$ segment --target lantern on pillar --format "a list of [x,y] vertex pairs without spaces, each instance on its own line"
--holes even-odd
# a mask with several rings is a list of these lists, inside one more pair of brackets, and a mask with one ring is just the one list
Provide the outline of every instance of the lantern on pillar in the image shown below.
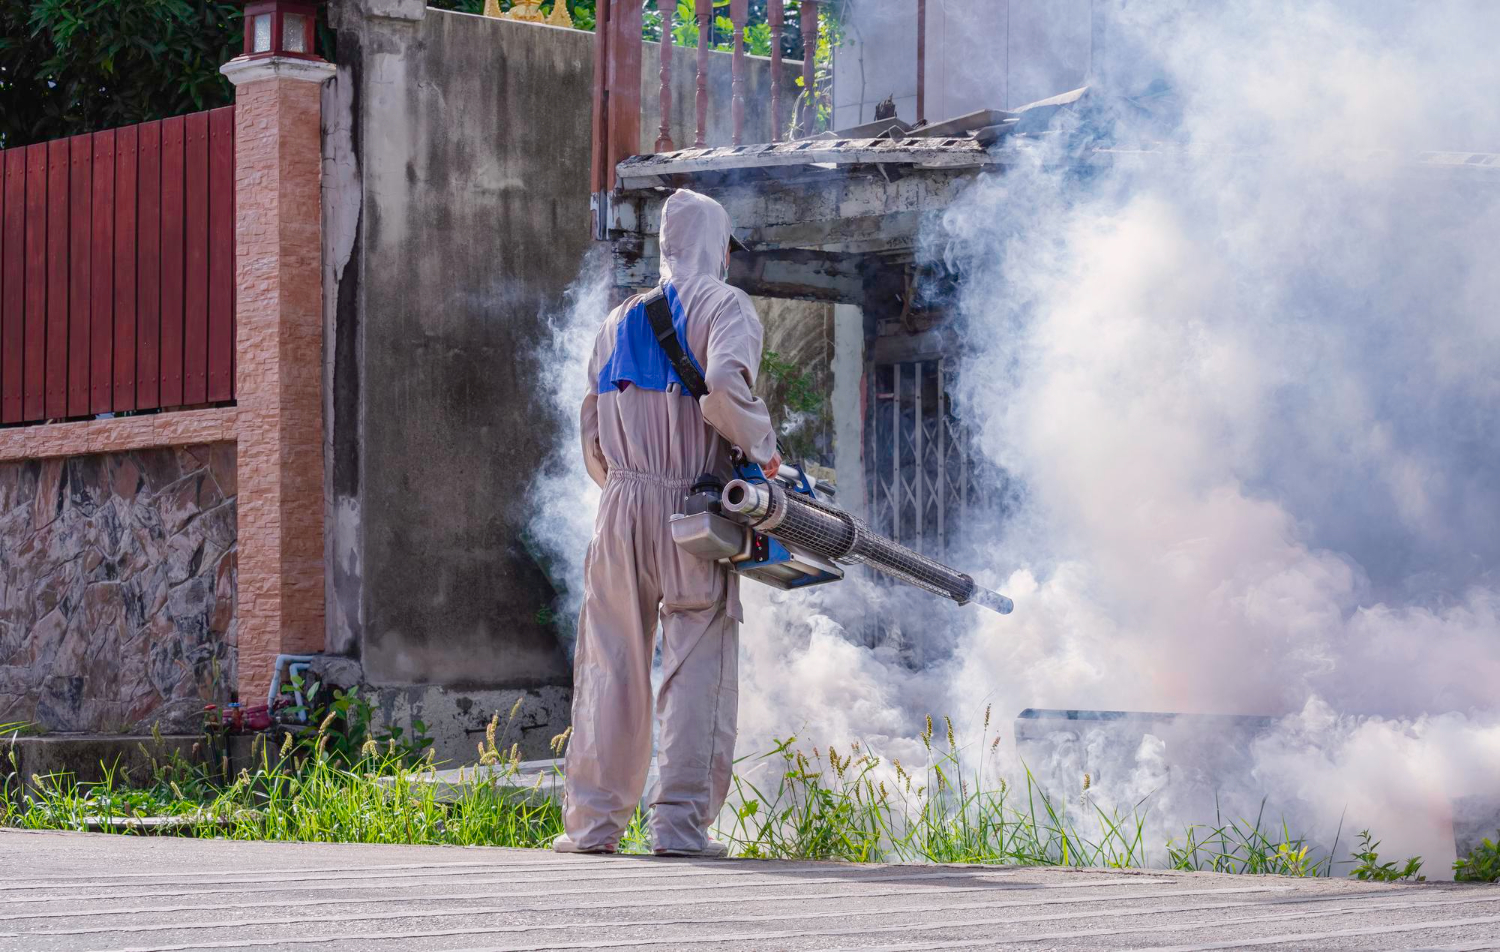
[[249,0],[245,4],[243,58],[290,57],[318,60],[322,59],[315,51],[316,22],[317,8],[323,0]]

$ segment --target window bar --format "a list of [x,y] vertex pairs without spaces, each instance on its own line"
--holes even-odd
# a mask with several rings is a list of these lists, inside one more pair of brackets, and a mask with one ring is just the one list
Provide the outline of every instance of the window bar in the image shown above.
[[900,473],[901,415],[901,363],[892,363],[893,381],[892,420],[892,484],[896,494],[894,501],[892,515],[891,537],[899,541],[900,537],[900,519],[901,497],[904,488]]
[[916,506],[916,546],[912,547],[922,553],[922,527],[927,521],[927,496],[922,495],[922,469],[927,469],[927,460],[922,457],[922,429],[926,429],[922,424],[922,383],[927,375],[927,361],[919,360],[912,364],[913,376],[912,396],[916,411],[912,416],[912,455],[916,461],[912,474],[912,501]]
[[938,495],[937,526],[939,548],[943,554],[947,555],[947,545],[945,521],[947,498],[949,493],[948,480],[947,439],[948,420],[945,384],[945,358],[939,358],[937,362],[937,384],[938,418],[937,436],[938,446],[938,477],[941,482],[941,489]]

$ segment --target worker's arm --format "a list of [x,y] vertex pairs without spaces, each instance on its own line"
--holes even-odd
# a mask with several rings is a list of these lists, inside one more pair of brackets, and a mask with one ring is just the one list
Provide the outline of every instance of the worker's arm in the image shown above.
[[[581,408],[580,425],[584,462],[589,475],[600,487],[604,486],[608,470],[608,466],[599,443],[598,392],[598,378],[602,365],[600,342],[597,337],[588,366],[585,396]],[[611,322],[606,321],[605,328],[612,326]],[[604,335],[604,329],[600,329],[600,336]]]
[[699,403],[703,416],[728,442],[739,447],[750,460],[766,468],[776,460],[776,439],[766,404],[753,393],[762,353],[763,329],[747,299],[737,294],[714,320],[710,328],[704,376],[709,391]]

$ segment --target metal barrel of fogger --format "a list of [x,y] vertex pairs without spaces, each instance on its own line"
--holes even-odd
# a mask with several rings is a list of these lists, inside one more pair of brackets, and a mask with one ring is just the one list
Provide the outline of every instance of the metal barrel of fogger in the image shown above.
[[777,483],[751,483],[737,478],[726,485],[722,497],[722,509],[741,517],[760,532],[823,557],[843,563],[861,563],[920,588],[963,604],[973,602],[1005,615],[1014,608],[1011,599],[978,586],[972,578],[871,531],[862,521],[844,511],[789,491]]

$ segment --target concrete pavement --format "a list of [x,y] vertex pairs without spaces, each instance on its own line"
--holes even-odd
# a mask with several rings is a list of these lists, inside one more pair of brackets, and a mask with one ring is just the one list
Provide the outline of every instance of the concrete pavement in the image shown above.
[[205,949],[518,952],[522,950],[644,948],[705,950],[1176,949],[1268,948],[1500,950],[1500,886],[1402,885],[1204,874],[990,867],[897,866],[562,856],[544,852],[473,848],[254,843],[172,838],[0,831],[0,952],[182,952]]

